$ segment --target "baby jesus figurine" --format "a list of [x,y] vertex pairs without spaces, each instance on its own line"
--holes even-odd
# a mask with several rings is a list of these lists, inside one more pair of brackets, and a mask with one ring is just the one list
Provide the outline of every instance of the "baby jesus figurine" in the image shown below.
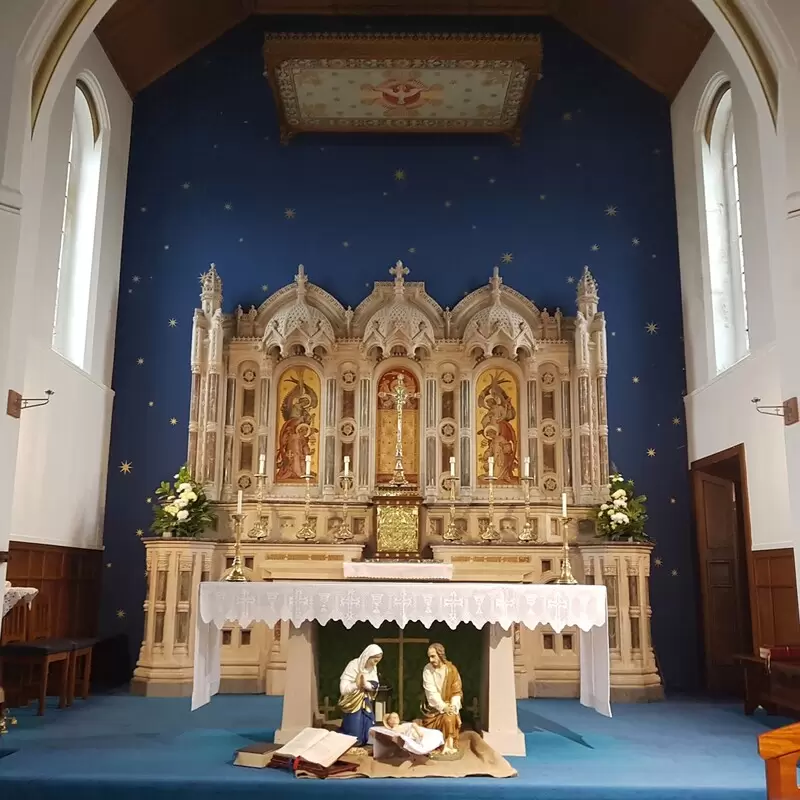
[[444,739],[441,731],[425,728],[413,722],[401,722],[399,715],[395,711],[384,716],[382,726],[373,727],[370,731],[369,737],[373,745],[373,754],[376,759],[387,758],[398,755],[397,748],[408,754],[415,756],[426,756],[444,745]]

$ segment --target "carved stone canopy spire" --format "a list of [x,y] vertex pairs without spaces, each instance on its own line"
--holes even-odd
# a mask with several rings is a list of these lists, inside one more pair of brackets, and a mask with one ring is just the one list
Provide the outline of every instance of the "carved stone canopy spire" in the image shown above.
[[489,281],[491,288],[493,301],[496,305],[500,303],[501,288],[503,283],[503,281],[499,274],[499,267],[494,266],[492,276]]
[[299,299],[303,298],[305,295],[308,282],[308,278],[305,272],[304,265],[300,264],[298,267],[298,272],[294,277],[294,281],[296,285],[297,294]]
[[590,271],[586,265],[577,286],[577,301],[578,309],[587,320],[591,320],[597,312],[598,304],[599,300],[597,284]]
[[209,317],[222,307],[222,281],[216,269],[215,263],[211,263],[208,271],[202,274],[200,279],[201,285],[201,305],[204,313]]

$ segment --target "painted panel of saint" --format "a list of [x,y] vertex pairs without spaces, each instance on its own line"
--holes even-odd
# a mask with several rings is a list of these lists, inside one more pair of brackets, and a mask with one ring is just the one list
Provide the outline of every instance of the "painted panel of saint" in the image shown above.
[[[390,396],[398,374],[402,374],[405,389],[410,395],[419,394],[419,384],[415,375],[409,370],[400,367],[387,370],[378,381],[376,425],[376,484],[389,484],[394,475],[397,422],[396,402]],[[419,475],[419,414],[420,402],[418,398],[409,397],[403,409],[402,428],[403,462],[406,480],[411,484],[418,485]]]
[[278,404],[275,458],[275,482],[280,483],[298,483],[303,481],[306,454],[311,456],[311,472],[316,475],[318,471],[318,449],[320,390],[320,379],[313,369],[302,367],[291,367],[281,375],[278,385]]
[[488,457],[494,457],[494,474],[499,485],[519,483],[519,424],[518,419],[519,397],[517,382],[511,373],[503,369],[488,369],[479,376],[476,387],[477,393],[476,409],[477,433],[477,466],[476,473],[479,479],[488,474]]

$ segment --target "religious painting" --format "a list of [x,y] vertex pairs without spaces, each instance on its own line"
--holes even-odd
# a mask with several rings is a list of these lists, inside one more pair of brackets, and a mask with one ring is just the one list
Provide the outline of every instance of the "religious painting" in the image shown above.
[[379,379],[377,393],[376,436],[376,484],[388,484],[393,480],[396,458],[397,432],[398,417],[397,407],[394,394],[398,375],[402,376],[403,384],[407,397],[402,409],[402,438],[403,466],[407,483],[418,485],[419,475],[419,384],[415,375],[409,370],[402,368],[394,368],[385,372]]
[[306,470],[306,455],[311,457],[311,473],[316,475],[318,471],[319,408],[320,404],[320,378],[313,369],[301,366],[287,369],[281,376],[278,385],[277,403],[278,407],[275,454],[275,483],[301,483]]
[[519,394],[516,378],[505,369],[488,369],[479,376],[476,387],[477,392],[476,407],[477,434],[476,441],[477,468],[476,473],[481,480],[489,474],[489,457],[493,458],[493,473],[498,486],[519,483]]

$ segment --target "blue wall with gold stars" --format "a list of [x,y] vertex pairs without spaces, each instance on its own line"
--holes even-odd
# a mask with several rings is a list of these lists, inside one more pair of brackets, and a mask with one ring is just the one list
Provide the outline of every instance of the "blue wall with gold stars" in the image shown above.
[[186,456],[191,320],[199,301],[198,276],[214,261],[224,282],[224,311],[260,304],[269,293],[290,282],[301,262],[312,280],[354,308],[375,281],[388,279],[387,268],[400,257],[442,306],[450,306],[487,281],[497,263],[505,282],[543,307],[575,310],[575,284],[585,264],[599,282],[600,304],[608,322],[608,398],[611,460],[649,496],[650,534],[656,541],[651,590],[655,649],[668,689],[692,689],[698,685],[698,625],[682,396],[685,388],[681,309],[668,101],[574,36],[547,19],[531,23],[544,35],[543,77],[535,88],[519,148],[498,137],[304,137],[280,146],[272,95],[262,74],[263,21],[251,19],[139,94],[135,100],[113,385],[115,396],[105,534],[108,559],[102,614],[104,632],[127,632],[133,656],[138,650],[143,625],[144,549],[136,532],[148,531],[154,487],[174,473]]

